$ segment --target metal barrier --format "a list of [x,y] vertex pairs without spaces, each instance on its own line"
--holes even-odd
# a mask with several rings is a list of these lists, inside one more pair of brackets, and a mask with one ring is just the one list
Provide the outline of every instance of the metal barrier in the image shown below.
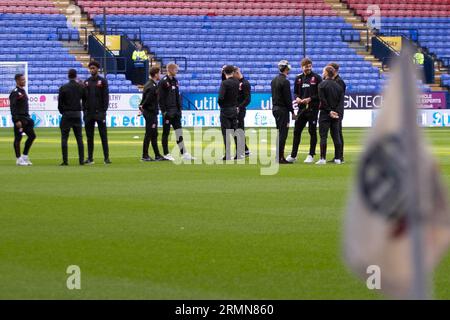
[[384,25],[383,30],[387,30],[386,32],[388,36],[403,36],[415,42],[419,42],[419,30],[415,28],[409,28],[393,26],[385,26]]
[[450,57],[445,56],[443,57],[438,57],[438,61],[440,62],[438,65],[439,70],[446,69],[450,67]]
[[[168,56],[157,56],[155,55],[154,59],[160,62],[161,62],[162,66],[168,65],[167,64],[167,63],[171,62],[173,62],[177,64],[183,71],[187,71],[188,66],[187,59],[186,57]],[[179,63],[177,62],[181,61],[184,63],[184,67],[183,69]],[[153,58],[150,62],[150,66],[151,68],[154,64]],[[165,62],[165,61],[167,62],[166,64]]]
[[105,64],[105,60],[108,67],[107,73],[117,74],[118,73],[125,73],[127,69],[127,62],[126,58],[122,57],[109,57],[99,56],[97,57],[91,57],[91,60],[92,59],[99,62],[103,72],[103,67]]
[[72,41],[79,41],[77,42],[81,44],[83,43],[82,38],[83,36],[84,40],[84,49],[88,51],[88,31],[86,27],[80,27],[79,30],[78,39],[74,38],[73,40],[72,37],[73,33],[69,32],[64,31],[69,30],[65,27],[57,27],[56,30],[57,37],[59,41],[65,41],[65,39],[63,39],[63,35],[67,33],[68,37],[67,41],[71,42]]
[[[109,25],[111,26],[106,27],[106,33],[108,35],[119,35],[128,36],[131,40],[136,41],[140,41],[141,43],[142,37],[142,31],[140,27],[126,27],[113,25]],[[99,27],[98,31],[104,32],[105,28],[103,27],[100,29]],[[134,35],[132,36],[134,37],[130,37],[130,34]]]
[[[75,41],[80,41],[80,36],[76,37],[72,38],[74,37],[71,36],[75,34],[71,32],[71,29],[69,29],[66,27],[57,27],[56,30],[58,41],[70,41],[68,42]],[[63,39],[63,35],[68,35],[68,39]]]
[[375,56],[378,59],[382,61],[382,70],[384,71],[386,67],[389,67],[390,63],[393,59],[394,58],[399,55],[399,52],[388,43],[385,41],[379,36],[375,36],[373,37],[372,38],[372,47],[371,54]]
[[370,50],[369,49],[369,29],[367,28],[342,28],[340,31],[341,39],[342,41],[347,42],[356,42],[361,43],[362,38],[360,33],[363,32],[365,33],[366,43],[366,51]]
[[[79,29],[84,31],[84,48],[87,52],[88,48],[88,32],[87,27],[79,27],[81,28]],[[80,43],[82,43],[81,40],[81,36],[80,39]]]
[[98,60],[102,67],[105,75],[112,69],[112,73],[118,73],[117,69],[123,70],[118,67],[118,60],[121,59],[125,60],[124,66],[125,70],[120,72],[126,71],[126,59],[117,57],[102,43],[105,42],[105,37],[102,42],[99,38],[106,35],[98,35],[94,32],[91,32],[89,39],[89,53],[93,59]]

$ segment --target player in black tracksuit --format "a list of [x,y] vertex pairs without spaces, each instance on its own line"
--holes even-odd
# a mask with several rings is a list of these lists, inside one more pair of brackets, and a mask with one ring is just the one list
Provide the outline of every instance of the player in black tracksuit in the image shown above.
[[[342,148],[341,153],[341,161],[344,162],[344,147],[343,128],[342,123],[344,115],[344,100],[343,98],[341,104],[340,108],[342,111],[342,115],[340,121],[340,136]],[[346,84],[338,74],[335,79],[335,80],[342,88],[344,92],[344,96],[345,95],[346,89]]]
[[304,72],[296,77],[294,87],[294,92],[299,109],[295,123],[293,143],[293,148],[288,161],[295,161],[298,154],[298,150],[301,140],[301,134],[307,123],[310,137],[310,146],[308,159],[312,160],[315,155],[317,142],[317,123],[320,103],[318,93],[318,87],[322,80],[321,76],[312,71],[312,61],[306,57],[301,63]]
[[84,87],[76,81],[77,73],[75,69],[70,69],[68,76],[70,81],[59,89],[58,104],[58,109],[62,116],[60,125],[61,133],[61,144],[63,161],[61,165],[66,167],[68,164],[68,141],[70,130],[72,128],[78,145],[79,162],[80,166],[84,164],[84,148],[82,134],[82,121],[81,117],[82,107],[82,101],[86,99]]
[[326,67],[324,70],[324,79],[319,86],[319,96],[321,104],[320,109],[319,123],[320,141],[320,160],[317,164],[325,164],[326,162],[327,140],[328,132],[330,129],[335,148],[335,160],[339,162],[342,157],[342,144],[340,138],[341,119],[343,112],[343,106],[344,92],[342,87],[334,80],[335,72],[334,68],[330,67]]
[[[221,84],[220,91],[219,89],[218,103],[220,107],[220,117],[221,127],[225,148],[225,155],[222,160],[231,160],[231,147],[230,143],[235,135],[235,131],[238,125],[238,107],[239,105],[238,100],[240,83],[234,76],[235,66],[226,66],[223,71],[225,73],[226,79]],[[236,149],[236,158],[237,160],[240,155]]]
[[[234,75],[236,79],[238,79],[240,83],[239,87],[238,104],[238,124],[237,126],[238,132],[236,133],[241,135],[245,145],[245,156],[249,156],[250,152],[245,142],[245,125],[246,107],[250,104],[251,100],[251,86],[248,80],[244,78],[239,68],[236,67]],[[237,144],[237,137],[235,137],[236,142]]]
[[85,162],[85,164],[93,164],[94,140],[95,124],[97,124],[102,143],[105,164],[110,164],[108,140],[107,136],[106,115],[109,105],[109,89],[107,80],[97,74],[100,66],[98,62],[90,61],[89,66],[91,77],[85,81],[86,98],[83,106],[85,126],[88,146],[88,158]]
[[276,126],[278,130],[278,152],[277,157],[280,164],[288,164],[291,163],[285,160],[284,152],[286,141],[288,135],[290,118],[289,113],[291,112],[294,119],[296,118],[292,104],[292,98],[290,82],[287,78],[291,67],[288,61],[283,60],[278,63],[280,74],[273,79],[271,83],[271,87],[273,104],[273,108],[272,112],[276,122]]
[[[23,166],[32,165],[28,158],[29,151],[36,137],[34,130],[34,122],[31,118],[29,112],[28,96],[24,88],[26,84],[26,80],[23,74],[17,74],[15,77],[16,87],[9,96],[12,121],[14,125],[14,147],[16,158],[16,164]],[[22,133],[24,133],[28,136],[22,155],[21,154],[21,147]]]
[[[329,64],[331,66],[335,69],[336,73],[334,80],[342,87],[344,91],[344,95],[345,95],[346,89],[346,84],[339,74],[339,64],[333,62]],[[344,101],[343,99],[341,108],[343,112],[342,115],[340,123],[341,127],[340,128],[340,137],[342,145],[342,158],[341,160],[343,164],[344,160],[344,145],[343,130],[342,123],[344,115]]]
[[189,155],[186,151],[183,139],[181,122],[182,112],[182,106],[178,80],[176,79],[176,75],[178,72],[178,67],[175,63],[170,63],[166,66],[167,70],[167,75],[163,77],[158,86],[159,100],[159,104],[163,117],[163,128],[162,141],[164,156],[167,160],[174,160],[172,156],[169,152],[168,141],[171,125],[176,132],[177,144],[181,154],[185,160],[191,160],[195,159]]
[[158,85],[157,83],[160,79],[160,68],[156,67],[152,67],[150,71],[151,79],[146,83],[144,87],[142,101],[140,106],[140,110],[146,121],[146,128],[143,146],[142,161],[150,161],[154,160],[149,155],[149,145],[151,140],[152,147],[155,154],[155,160],[160,161],[164,159],[161,155],[159,151],[157,139],[158,135],[158,115],[159,111],[158,106]]

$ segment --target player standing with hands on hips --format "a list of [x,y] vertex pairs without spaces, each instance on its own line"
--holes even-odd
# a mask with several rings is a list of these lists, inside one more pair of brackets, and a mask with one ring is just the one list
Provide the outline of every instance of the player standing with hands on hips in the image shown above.
[[[14,126],[14,147],[16,158],[16,164],[19,166],[31,166],[32,164],[28,157],[29,151],[36,137],[34,130],[34,122],[31,118],[29,112],[28,96],[25,90],[26,80],[23,74],[15,74],[16,87],[9,96],[11,113]],[[23,132],[28,136],[22,155],[21,154],[21,142]]]

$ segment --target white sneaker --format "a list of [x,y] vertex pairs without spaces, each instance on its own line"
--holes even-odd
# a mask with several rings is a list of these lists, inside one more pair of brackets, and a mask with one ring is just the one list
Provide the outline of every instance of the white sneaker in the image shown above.
[[27,163],[27,165],[31,166],[32,164],[28,156],[29,155],[22,155],[22,159]]
[[185,160],[190,161],[195,160],[195,157],[191,156],[189,153],[185,153],[182,155],[182,159]]
[[313,156],[309,155],[308,155],[306,159],[305,158],[304,163],[313,163],[314,161],[314,160]]
[[175,160],[171,154],[168,154],[163,156],[166,160],[173,161]]
[[16,165],[19,166],[28,166],[28,163],[21,157],[16,160]]
[[316,165],[326,165],[326,159],[320,159],[320,160],[316,162]]
[[297,158],[295,158],[290,155],[286,158],[286,161],[292,163],[296,162]]
[[339,165],[342,164],[342,161],[338,159],[336,159],[335,158],[334,163]]

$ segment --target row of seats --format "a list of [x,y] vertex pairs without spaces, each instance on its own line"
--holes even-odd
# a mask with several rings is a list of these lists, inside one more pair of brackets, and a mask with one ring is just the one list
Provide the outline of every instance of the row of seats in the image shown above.
[[[139,14],[133,14],[133,19],[127,22],[131,26],[139,26],[146,22],[153,22],[157,25],[169,22],[176,24],[179,22],[189,23],[190,22],[202,22],[206,24],[210,22],[212,23],[227,22],[234,25],[236,23],[240,22],[257,23],[261,24],[268,23],[277,23],[281,25],[288,23],[292,24],[294,23],[298,24],[300,20],[299,16],[284,16],[283,18],[272,16],[202,16],[180,15],[169,15],[165,14],[157,15],[145,15],[141,13]],[[327,17],[317,16],[305,16],[305,22],[341,22],[342,18],[335,15]],[[108,18],[115,21],[129,20],[129,14],[122,14],[120,15],[109,15]],[[102,17],[95,17],[96,21]]]
[[368,10],[369,6],[377,5],[381,10],[382,15],[385,17],[448,17],[450,14],[450,3],[448,0],[440,1],[420,1],[420,2],[409,0],[376,1],[372,0],[345,0],[349,8],[352,9],[366,21],[373,15],[373,10]]
[[[180,74],[180,89],[185,92],[189,91],[200,92],[205,90],[214,92],[218,90],[221,66],[225,64],[233,64],[241,67],[246,76],[252,83],[257,92],[270,92],[270,83],[277,71],[277,62],[282,59],[288,59],[293,65],[292,75],[302,72],[299,64],[303,52],[301,39],[302,33],[301,29],[302,21],[300,17],[250,17],[246,16],[238,17],[229,16],[208,18],[183,16],[149,16],[138,19],[133,15],[107,15],[107,23],[119,29],[123,27],[139,26],[142,31],[144,44],[160,58],[167,62],[173,57],[186,57],[186,65],[181,58],[179,62],[182,70]],[[312,27],[307,30],[306,52],[314,61],[316,71],[321,72],[321,68],[331,61],[335,61],[341,64],[342,73],[349,81],[349,92],[369,92],[366,90],[377,90],[381,88],[379,69],[374,67],[357,54],[355,50],[342,41],[338,29],[352,27],[342,18],[334,16],[328,18],[324,17],[307,17],[307,23],[313,23],[314,31],[310,31]],[[161,27],[162,21],[171,21],[171,29]],[[99,26],[102,22],[101,17],[93,19]]]
[[13,13],[6,13],[2,15],[1,16],[1,21],[12,20],[16,21],[20,20],[21,21],[20,25],[24,25],[23,24],[31,21],[32,22],[36,23],[43,22],[48,23],[52,22],[59,21],[67,22],[67,18],[63,15],[57,14],[35,14],[19,13],[21,14]]
[[[10,14],[15,11],[8,9],[8,14],[0,15],[0,61],[24,61],[28,62],[29,87],[29,93],[57,93],[60,85],[67,80],[67,70],[71,68],[77,69],[81,77],[88,76],[88,71],[69,53],[69,49],[65,47],[58,39],[58,33],[68,35],[72,33],[78,34],[77,30],[69,30],[67,27],[67,18],[63,15],[53,13],[59,13],[51,2],[36,1],[31,4],[27,2],[27,6],[35,5],[37,9],[41,9],[36,2],[39,2],[48,9],[51,9],[52,14],[42,14],[50,10],[38,10],[39,14]],[[1,8],[9,8],[6,5]],[[5,79],[10,83],[10,79]],[[5,0],[1,3],[6,4]]]
[[450,88],[450,74],[443,74],[441,77],[441,85],[445,86]]
[[108,0],[101,3],[97,1],[87,0],[79,0],[75,2],[82,7],[92,17],[102,13],[105,7],[108,15],[130,14],[131,15],[135,14],[156,15],[160,14],[173,15],[184,15],[203,16],[210,15],[225,16],[229,15],[234,16],[299,16],[304,9],[307,15],[331,16],[335,14],[330,5],[324,1],[218,1],[120,1]]
[[[422,10],[383,10],[383,15],[386,16],[396,17],[411,16],[416,16],[418,17],[426,15],[426,16],[444,17],[448,17],[450,14],[450,10],[430,10],[426,11],[426,13]],[[356,9],[355,11],[358,15],[362,16],[365,21],[367,21],[371,16],[370,12],[369,14],[366,9]]]
[[[157,8],[107,8],[107,14],[120,15],[132,15],[136,14],[157,15],[167,14],[168,15],[192,15],[196,16],[215,15],[228,16],[226,15],[239,16],[298,16],[302,14],[302,9],[223,9],[192,9],[188,8],[184,9],[176,8],[163,8],[165,9]],[[334,10],[328,9],[304,9],[306,15],[328,16],[332,16],[336,14]],[[97,15],[102,15],[104,11],[104,7],[83,7],[90,14],[88,14],[91,18]]]
[[[227,0],[227,2],[238,3],[273,3],[273,0]],[[285,4],[287,3],[298,2],[317,2],[317,0],[278,0],[277,2]],[[189,0],[192,2],[202,2],[206,3],[215,2],[221,2],[223,1],[215,0]],[[144,3],[148,2],[153,0],[146,0],[138,1],[140,0],[136,0],[128,2],[132,2]],[[181,3],[185,1],[186,0],[172,0],[169,2],[177,3]],[[114,0],[112,1],[116,1],[116,3],[120,2],[120,0]]]
[[34,14],[32,13],[41,14],[58,14],[59,12],[58,8],[52,7],[38,7],[32,6],[28,7],[24,6],[0,6],[0,14],[5,13],[25,13]]
[[[30,0],[23,4],[27,6],[42,7],[54,7],[54,5],[51,1],[47,0]],[[11,0],[0,0],[0,6],[13,6],[17,5],[17,1]]]
[[[395,2],[392,0],[370,0],[370,5],[390,4],[394,3],[401,4],[411,4],[415,5],[426,4],[450,4],[450,0],[421,0],[418,4],[417,0],[401,0],[397,2]],[[345,2],[349,4],[364,4],[368,5],[369,1],[365,0],[343,0],[343,2]]]
[[166,1],[163,2],[159,1],[113,1],[109,0],[103,1],[100,5],[98,1],[84,0],[78,1],[79,5],[87,7],[125,8],[130,8],[139,9],[144,7],[157,8],[173,8],[184,9],[188,8],[193,9],[226,9],[230,10],[241,9],[247,10],[252,9],[324,9],[330,9],[330,6],[324,2],[282,2],[278,1],[274,2],[231,2],[227,1],[223,2],[217,2],[211,1],[207,2],[183,1],[184,2]]

